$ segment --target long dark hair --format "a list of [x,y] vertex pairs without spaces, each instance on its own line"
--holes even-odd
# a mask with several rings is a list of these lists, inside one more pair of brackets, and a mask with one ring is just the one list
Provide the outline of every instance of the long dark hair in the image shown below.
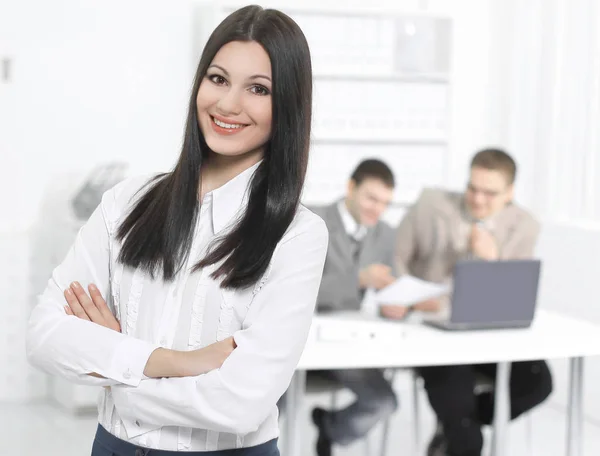
[[276,246],[293,220],[299,203],[307,166],[311,124],[312,98],[312,74],[309,48],[303,33],[293,20],[279,11],[255,6],[247,6],[229,15],[212,33],[203,51],[196,73],[189,104],[182,152],[174,169],[150,182],[118,229],[117,238],[124,242],[118,259],[127,266],[144,269],[152,274],[161,273],[165,281],[171,280],[184,264],[190,252],[194,230],[199,211],[198,194],[201,164],[209,151],[198,124],[196,97],[201,83],[213,59],[222,46],[233,41],[255,41],[263,47],[269,56],[272,70],[272,127],[270,140],[266,145],[263,159],[254,173],[249,189],[248,207],[233,228],[213,243],[206,257],[196,263],[195,270],[217,263],[213,278],[222,278],[221,286],[229,288],[245,288],[257,282],[266,271]]

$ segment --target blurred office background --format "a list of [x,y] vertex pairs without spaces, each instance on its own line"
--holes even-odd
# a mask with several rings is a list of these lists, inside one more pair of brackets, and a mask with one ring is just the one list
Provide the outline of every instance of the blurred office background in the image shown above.
[[[489,144],[506,148],[518,161],[517,200],[540,218],[544,226],[537,252],[544,262],[539,305],[600,323],[598,280],[600,246],[600,3],[595,0],[439,0],[303,1],[282,0],[260,2],[287,11],[303,28],[311,46],[316,91],[312,155],[304,198],[307,203],[326,203],[342,195],[348,174],[362,157],[381,157],[393,167],[398,184],[395,201],[385,218],[395,225],[424,185],[464,189],[473,152]],[[95,426],[95,390],[49,379],[28,366],[24,352],[26,322],[36,297],[102,191],[128,175],[169,169],[178,155],[191,82],[203,43],[220,19],[247,1],[151,0],[0,0],[0,345],[0,446],[10,454],[88,455]],[[562,454],[567,375],[566,363],[553,361],[556,388],[551,400],[533,413],[533,454]],[[586,456],[600,453],[600,359],[591,359],[585,367]],[[411,438],[410,377],[399,375],[396,381],[402,407],[393,420],[389,454],[409,454]],[[519,440],[530,431],[518,421],[511,427],[511,454],[523,454]],[[423,396],[425,433],[432,431],[434,421]],[[349,446],[336,454],[359,455],[361,449]],[[306,417],[307,432],[315,434]],[[307,443],[307,455],[312,453],[312,443]]]

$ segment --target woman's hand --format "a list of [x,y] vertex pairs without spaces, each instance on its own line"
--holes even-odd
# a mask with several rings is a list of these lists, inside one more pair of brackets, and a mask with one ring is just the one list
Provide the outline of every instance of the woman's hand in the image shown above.
[[[190,351],[181,351],[159,348],[152,353],[144,369],[144,375],[153,378],[198,376],[213,370],[219,369],[236,347],[233,337],[229,337],[223,340],[199,349]],[[64,307],[66,313],[117,331],[121,331],[120,324],[110,310],[96,286],[91,283],[88,288],[89,295],[78,282],[73,282],[64,294],[68,304]],[[95,376],[101,377],[96,374],[89,374]]]
[[118,332],[122,331],[119,323],[108,307],[99,290],[93,283],[88,286],[89,295],[78,282],[73,282],[69,288],[64,291],[64,295],[68,305],[65,306],[65,312],[69,315],[73,315],[83,320],[87,320]]

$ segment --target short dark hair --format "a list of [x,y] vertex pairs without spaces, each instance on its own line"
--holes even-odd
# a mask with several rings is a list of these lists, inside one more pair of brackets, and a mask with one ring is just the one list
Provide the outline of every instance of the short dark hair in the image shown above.
[[477,167],[492,170],[500,171],[507,177],[509,184],[513,184],[516,178],[517,170],[517,166],[513,158],[503,150],[494,148],[487,148],[476,153],[472,159],[471,164],[471,169]]
[[391,170],[383,161],[376,159],[368,159],[363,161],[356,167],[351,176],[351,180],[355,182],[357,186],[367,179],[376,179],[382,181],[387,186],[391,188],[395,187],[395,182],[393,174]]

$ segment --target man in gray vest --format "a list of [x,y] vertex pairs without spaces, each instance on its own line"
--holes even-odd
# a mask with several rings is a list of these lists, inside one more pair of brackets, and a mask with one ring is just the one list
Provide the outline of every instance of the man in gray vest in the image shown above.
[[[389,167],[379,160],[370,159],[358,164],[349,181],[345,198],[327,206],[310,208],[325,221],[329,231],[329,246],[322,280],[317,301],[317,312],[327,312],[359,310],[365,289],[380,289],[395,281],[394,252],[394,230],[379,219],[392,200],[395,179]],[[316,374],[338,382],[353,391],[357,399],[345,409],[328,411],[320,408],[313,410],[312,418],[319,431],[317,446],[317,456],[330,456],[332,443],[346,445],[366,435],[373,426],[393,413],[397,407],[397,401],[391,386],[380,369],[349,369],[345,370],[320,371]]]

